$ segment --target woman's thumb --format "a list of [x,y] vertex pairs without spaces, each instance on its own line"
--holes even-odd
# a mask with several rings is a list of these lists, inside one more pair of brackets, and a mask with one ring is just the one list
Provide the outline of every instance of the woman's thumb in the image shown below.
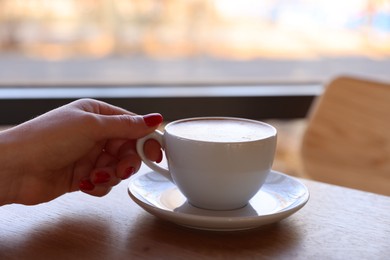
[[112,116],[102,115],[100,116],[102,125],[101,132],[101,137],[108,139],[118,138],[131,139],[136,139],[144,136],[152,132],[163,122],[163,118],[161,114],[153,113],[142,116],[138,115],[123,114],[121,115],[110,115]]

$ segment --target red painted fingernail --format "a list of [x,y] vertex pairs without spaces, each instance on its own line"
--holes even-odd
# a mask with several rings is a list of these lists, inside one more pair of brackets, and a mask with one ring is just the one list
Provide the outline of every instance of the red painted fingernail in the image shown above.
[[101,184],[109,182],[111,177],[110,174],[104,171],[100,171],[102,172],[97,172],[95,175],[95,177],[93,181],[93,183],[97,184]]
[[123,177],[120,179],[124,180],[128,178],[135,173],[135,168],[133,167],[128,167],[125,171],[125,173]]
[[163,154],[161,150],[160,151],[159,157],[156,161],[156,163],[160,163],[161,162],[163,158]]
[[79,186],[80,190],[89,191],[93,190],[95,187],[89,179],[85,179],[80,181]]
[[155,113],[151,114],[150,114],[143,116],[143,117],[145,124],[149,127],[154,127],[159,125],[163,122],[163,118],[161,114]]

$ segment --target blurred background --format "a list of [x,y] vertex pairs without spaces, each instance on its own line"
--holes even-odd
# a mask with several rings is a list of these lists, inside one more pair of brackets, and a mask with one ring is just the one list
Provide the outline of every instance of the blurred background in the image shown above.
[[[227,85],[265,87],[265,93],[275,86],[285,85],[288,93],[284,94],[278,89],[275,96],[239,98],[235,99],[220,98],[215,106],[213,99],[169,98],[154,99],[122,96],[107,101],[140,113],[161,111],[166,117],[178,110],[182,116],[207,110],[225,114],[241,110],[249,114],[239,115],[247,117],[252,110],[258,110],[260,114],[265,115],[277,109],[288,116],[295,109],[310,104],[311,96],[294,97],[295,86],[314,87],[321,86],[340,74],[348,74],[390,82],[390,0],[144,0],[0,0],[0,105],[2,109],[0,124],[16,124],[71,100],[74,93],[65,92],[62,96],[46,97],[47,89],[75,91],[84,86],[101,90],[107,95],[114,91],[113,86],[149,88],[144,92],[152,92],[149,86],[179,86],[184,88],[215,85],[224,87],[224,92],[228,91]],[[282,120],[276,118],[268,121],[278,128],[278,148],[274,168],[293,175],[302,176],[299,146],[306,124],[305,117],[294,120]]]
[[0,84],[37,83],[45,82],[54,83],[89,83],[93,82],[110,83],[213,83],[323,82],[336,75],[348,73],[380,79],[390,80],[390,0],[201,0],[0,0]]

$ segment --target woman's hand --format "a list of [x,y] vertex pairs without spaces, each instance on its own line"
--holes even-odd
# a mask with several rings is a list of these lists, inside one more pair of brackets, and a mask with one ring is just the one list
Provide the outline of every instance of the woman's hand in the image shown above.
[[[91,195],[102,196],[108,193],[112,187],[139,170],[141,161],[135,150],[135,140],[152,132],[162,123],[163,119],[160,114],[152,114],[141,116],[103,102],[90,99],[81,99],[47,113],[20,125],[0,133],[0,205],[10,203],[35,204],[51,200],[65,193],[80,190]],[[149,141],[146,145],[145,150],[147,155],[151,160],[159,162],[162,158],[160,147],[155,141]]]

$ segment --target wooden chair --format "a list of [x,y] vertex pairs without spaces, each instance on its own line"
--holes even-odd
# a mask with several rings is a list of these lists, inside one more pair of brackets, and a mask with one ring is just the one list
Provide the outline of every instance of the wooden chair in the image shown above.
[[390,196],[390,84],[376,82],[348,77],[340,77],[331,82],[325,89],[323,94],[315,102],[308,118],[308,124],[303,135],[301,150],[303,168],[305,175],[312,179]]

